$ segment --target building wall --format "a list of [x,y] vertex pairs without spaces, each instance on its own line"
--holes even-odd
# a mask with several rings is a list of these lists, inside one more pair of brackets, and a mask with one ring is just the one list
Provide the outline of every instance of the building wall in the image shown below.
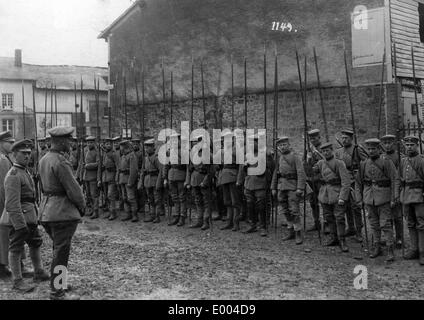
[[[0,98],[2,93],[13,93],[14,97],[14,107],[12,111],[6,110],[0,111],[0,126],[3,119],[15,120],[14,134],[18,138],[23,138],[23,131],[22,85],[22,81],[0,80]],[[68,118],[70,118],[72,126],[76,127],[75,106],[75,102],[74,91],[61,90],[57,90],[57,108],[58,114],[71,114]],[[32,138],[34,134],[33,99],[32,81],[24,81],[24,96],[26,109],[25,130],[26,136]],[[44,119],[45,105],[45,96],[46,90],[43,88],[36,88],[35,93],[35,104],[37,115],[38,136],[44,136],[44,131],[40,117]],[[84,91],[83,96],[83,118],[85,127],[90,127],[90,113],[95,115],[96,110],[89,110],[89,102],[94,100],[94,91]],[[49,88],[47,91],[47,112],[48,124],[47,129],[51,127],[50,121],[51,103],[51,92]],[[107,103],[107,92],[101,91],[99,101]],[[80,104],[80,93],[78,90],[77,103]],[[55,109],[55,99],[53,95],[53,113]],[[100,123],[102,127],[106,126],[108,121]],[[60,123],[60,115],[58,117],[58,126]],[[79,122],[78,126],[81,126],[81,122]],[[81,111],[78,108],[78,113]]]
[[[309,83],[315,83],[316,79],[313,61],[312,49],[316,46],[322,82],[325,86],[346,85],[342,50],[347,49],[350,70],[351,60],[351,13],[356,5],[365,5],[370,9],[385,6],[384,0],[290,0],[286,1],[272,0],[263,1],[249,0],[203,0],[199,6],[199,0],[183,0],[176,2],[169,0],[148,0],[140,13],[134,14],[114,29],[109,39],[110,51],[111,81],[118,79],[121,83],[123,72],[126,76],[129,101],[135,101],[133,70],[139,75],[142,64],[146,77],[146,98],[151,101],[161,99],[162,91],[161,67],[163,58],[165,69],[166,87],[169,91],[170,71],[174,72],[174,92],[176,97],[187,98],[190,93],[192,56],[195,64],[195,78],[196,86],[195,95],[199,97],[200,61],[204,63],[206,94],[229,94],[231,85],[230,65],[232,60],[235,65],[235,83],[236,91],[243,87],[243,70],[244,58],[247,58],[247,86],[253,90],[263,88],[263,65],[264,43],[267,49],[267,77],[268,85],[273,83],[274,68],[273,63],[275,49],[277,49],[280,74],[279,85],[285,89],[297,87],[298,80],[295,56],[296,48],[302,58],[307,55]],[[380,83],[380,66],[365,67],[351,70],[353,84]],[[273,22],[291,23],[293,27],[292,32],[271,30]]]

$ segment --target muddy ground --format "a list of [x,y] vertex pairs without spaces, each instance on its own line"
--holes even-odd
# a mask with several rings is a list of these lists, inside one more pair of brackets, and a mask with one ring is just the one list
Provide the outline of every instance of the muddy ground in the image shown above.
[[[400,258],[401,250],[396,251],[396,261],[388,266],[384,261],[384,257],[373,259],[368,258],[362,247],[349,237],[350,253],[341,253],[337,247],[324,247],[320,245],[316,233],[308,233],[303,245],[298,246],[291,242],[282,242],[283,227],[272,229],[268,237],[260,237],[258,233],[250,234],[218,230],[226,222],[214,221],[213,230],[203,231],[175,226],[169,227],[165,217],[160,224],[123,222],[116,220],[111,222],[104,219],[91,220],[84,218],[74,237],[69,266],[70,282],[82,299],[421,299],[424,295],[423,275],[424,267],[419,266],[417,261],[405,261]],[[39,284],[35,292],[25,295],[17,294],[11,290],[11,281],[0,281],[0,299],[49,299],[48,283]],[[354,288],[354,267],[360,264],[368,268],[368,290],[358,290]],[[43,255],[45,266],[49,267],[51,252],[51,242],[44,233]],[[247,224],[242,222],[242,229],[247,229]]]

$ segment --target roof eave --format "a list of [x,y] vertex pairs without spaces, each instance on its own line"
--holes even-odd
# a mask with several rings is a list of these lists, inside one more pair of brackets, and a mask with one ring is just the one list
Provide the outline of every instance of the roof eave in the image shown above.
[[140,11],[146,4],[144,0],[137,0],[126,10],[105,29],[98,35],[97,39],[103,39],[107,40],[108,37],[113,29],[130,14],[133,13],[133,10],[138,8]]

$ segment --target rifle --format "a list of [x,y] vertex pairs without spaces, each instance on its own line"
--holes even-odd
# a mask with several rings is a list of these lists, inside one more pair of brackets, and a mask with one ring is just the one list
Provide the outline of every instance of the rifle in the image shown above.
[[[395,94],[396,100],[396,125],[398,129],[397,130],[397,143],[398,155],[399,167],[400,169],[401,157],[401,141],[400,137],[399,118],[399,105],[398,88],[397,67],[397,60],[396,43],[394,43],[394,47],[393,49],[394,55],[393,60],[395,84],[396,86]],[[404,242],[404,234],[403,229],[404,231],[403,214],[403,207],[404,206],[400,205],[401,215],[401,226],[402,230],[401,237],[402,244],[401,245],[402,252],[402,256],[404,256],[404,249],[405,251]],[[394,221],[392,221],[393,226],[394,225]]]
[[47,83],[45,86],[45,100],[44,117],[44,136],[45,138],[47,134],[46,130],[47,132],[47,104],[48,90]]
[[128,125],[127,108],[126,90],[126,77],[124,72],[123,78],[123,82],[124,100],[123,102],[124,106],[125,124],[125,137],[128,138]]
[[[267,130],[267,75],[266,71],[267,66],[266,55],[266,46],[264,43],[263,69],[264,89],[264,125],[265,133]],[[267,180],[266,197],[265,215],[264,226],[267,233],[268,231],[268,225],[269,205],[269,196],[270,196],[269,192],[270,182],[269,185]],[[272,199],[271,200],[271,210],[273,210],[273,206]]]
[[55,83],[55,90],[54,88],[55,98],[55,126],[57,126],[57,87]]
[[422,131],[418,105],[417,88],[416,82],[415,65],[414,51],[413,46],[411,46],[411,50],[412,68],[413,73],[414,89],[414,94],[416,110],[416,115],[417,119],[419,142],[420,151],[421,155],[423,153],[422,142]]
[[232,126],[232,130],[234,130],[234,94],[234,64],[231,55],[231,108]]
[[[163,105],[164,123],[164,127],[167,128],[166,105],[165,77],[164,62],[162,57],[162,67],[161,65],[162,73],[162,97]],[[165,189],[164,187],[164,192],[167,192],[167,198],[168,216],[168,220],[172,219],[171,218],[171,202],[169,190],[169,184]],[[165,169],[165,165],[163,169],[164,171]]]
[[[193,57],[192,55],[191,72],[191,101],[190,120],[190,132],[194,131],[193,130],[193,126],[194,106],[194,64]],[[192,195],[190,192],[190,197],[189,216],[189,222],[191,226],[192,221],[191,217],[192,211]]]
[[[348,91],[348,95],[350,108],[352,123],[352,127],[354,135],[354,140],[355,144],[352,155],[352,167],[353,165],[353,158],[355,155],[355,151],[357,152],[358,145],[357,140],[355,123],[351,93],[350,81],[349,76],[347,62],[346,49],[344,52],[344,60],[345,68],[346,82]],[[363,202],[362,203],[362,207],[361,209],[364,221],[365,236],[366,240],[367,248],[369,250],[368,234],[367,229],[367,224],[365,210]]]

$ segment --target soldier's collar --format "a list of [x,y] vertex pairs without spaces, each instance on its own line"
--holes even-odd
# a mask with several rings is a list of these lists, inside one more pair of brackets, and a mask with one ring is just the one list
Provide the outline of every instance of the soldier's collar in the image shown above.
[[395,150],[388,150],[387,149],[386,154],[391,155],[389,154],[394,154]]
[[326,161],[332,161],[330,160],[334,159],[334,155],[330,156],[332,157],[326,158]]
[[13,166],[24,170],[26,169],[26,167],[21,165],[17,163],[13,163]]

